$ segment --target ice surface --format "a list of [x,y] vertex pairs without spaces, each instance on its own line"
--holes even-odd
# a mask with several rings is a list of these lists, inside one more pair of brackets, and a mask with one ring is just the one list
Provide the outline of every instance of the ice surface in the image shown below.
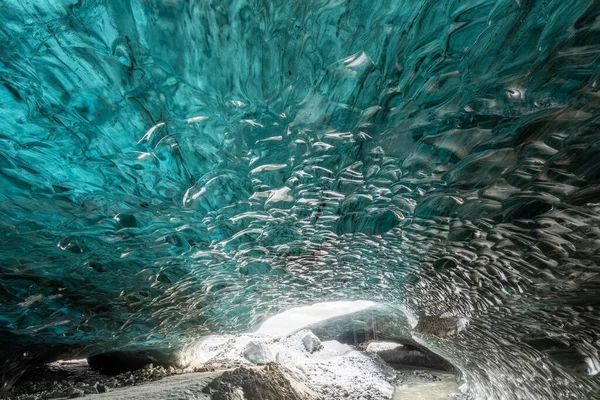
[[[391,399],[397,374],[389,367],[384,367],[365,354],[348,345],[332,340],[322,342],[309,330],[304,329],[290,335],[264,335],[248,334],[224,336],[212,335],[192,344],[185,349],[181,359],[186,359],[188,368],[208,364],[218,366],[251,366],[276,362],[280,363],[284,371],[288,372],[294,380],[302,383],[326,399],[346,398],[356,400],[361,398],[377,400]],[[307,348],[305,341],[306,337],[312,337],[313,343],[318,342],[319,348]]]
[[403,305],[417,341],[451,361],[462,372],[463,390],[480,399],[594,398],[599,392],[600,312],[600,147],[598,103],[600,31],[600,2],[592,0],[442,0],[172,1],[4,0],[0,10],[0,380],[9,384],[26,365],[119,349],[176,348],[202,334],[251,330],[279,310],[323,301],[362,300]]

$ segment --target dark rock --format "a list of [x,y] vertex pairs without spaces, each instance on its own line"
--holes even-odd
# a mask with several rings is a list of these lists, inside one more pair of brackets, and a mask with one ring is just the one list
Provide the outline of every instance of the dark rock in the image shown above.
[[245,400],[303,400],[303,397],[295,390],[290,382],[277,364],[269,364],[263,369],[252,369],[241,367],[231,371],[227,371],[213,381],[203,389],[203,393],[211,395],[211,400],[231,400],[238,399],[236,392],[242,391]]
[[68,395],[66,392],[62,391],[55,391],[48,393],[46,396],[47,399],[55,399],[67,397]]
[[96,384],[96,386],[95,387],[98,393],[105,393],[109,391],[108,387],[104,385],[100,384]]
[[83,390],[76,388],[70,388],[67,392],[68,397],[71,398],[76,398],[85,396],[85,394]]
[[82,389],[86,395],[89,394],[97,394],[99,393],[96,387],[97,386],[89,386],[87,385],[82,388]]
[[375,354],[387,363],[396,368],[403,367],[416,367],[444,371],[454,371],[454,367],[447,361],[443,358],[421,346],[404,343],[405,344],[399,344],[394,348],[390,348],[372,351],[369,346],[370,345],[378,342],[372,341],[360,345],[359,348],[366,349],[367,352]]

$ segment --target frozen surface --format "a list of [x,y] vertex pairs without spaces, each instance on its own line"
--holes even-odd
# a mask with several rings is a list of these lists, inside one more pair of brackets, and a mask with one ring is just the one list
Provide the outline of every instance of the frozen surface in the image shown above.
[[400,0],[214,1],[4,0],[0,7],[0,386],[10,384],[29,365],[121,349],[173,351],[202,335],[256,330],[266,318],[290,307],[326,301],[363,300],[402,306],[411,324],[413,339],[452,362],[461,373],[463,392],[485,400],[594,399],[600,392],[600,154],[598,85],[600,81],[600,2],[593,0]]
[[324,399],[338,399],[346,398],[356,400],[361,399],[384,400],[392,398],[396,376],[392,370],[352,347],[335,341],[324,341],[315,349],[308,349],[304,342],[307,336],[317,338],[308,330],[301,330],[289,336],[242,335],[225,337],[221,336],[210,336],[196,343],[184,350],[189,367],[208,365],[250,366],[278,362],[293,380],[302,383]]

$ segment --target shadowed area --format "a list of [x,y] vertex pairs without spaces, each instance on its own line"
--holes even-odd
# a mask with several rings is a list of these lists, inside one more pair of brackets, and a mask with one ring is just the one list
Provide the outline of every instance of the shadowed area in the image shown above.
[[282,310],[323,301],[364,300],[378,303],[375,331],[389,339],[405,339],[444,358],[461,373],[460,390],[475,399],[595,399],[600,391],[600,122],[599,105],[600,3],[593,0],[310,0],[302,1],[42,0],[31,2],[6,0],[0,6],[0,389],[9,387],[28,368],[55,360],[114,352],[161,353],[154,358],[170,358],[185,345],[208,333],[235,333],[257,328],[266,318]]

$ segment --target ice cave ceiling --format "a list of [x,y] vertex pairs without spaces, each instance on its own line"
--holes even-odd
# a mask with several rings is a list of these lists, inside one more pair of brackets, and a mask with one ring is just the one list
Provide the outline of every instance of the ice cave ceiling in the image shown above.
[[167,347],[208,332],[245,331],[282,308],[328,300],[361,299],[402,306],[412,325],[412,337],[452,362],[461,371],[466,390],[481,399],[597,398],[600,388],[600,2],[593,0],[201,0],[35,0],[4,0],[0,5],[0,374],[6,382],[25,364],[74,352],[86,355],[124,346]]

